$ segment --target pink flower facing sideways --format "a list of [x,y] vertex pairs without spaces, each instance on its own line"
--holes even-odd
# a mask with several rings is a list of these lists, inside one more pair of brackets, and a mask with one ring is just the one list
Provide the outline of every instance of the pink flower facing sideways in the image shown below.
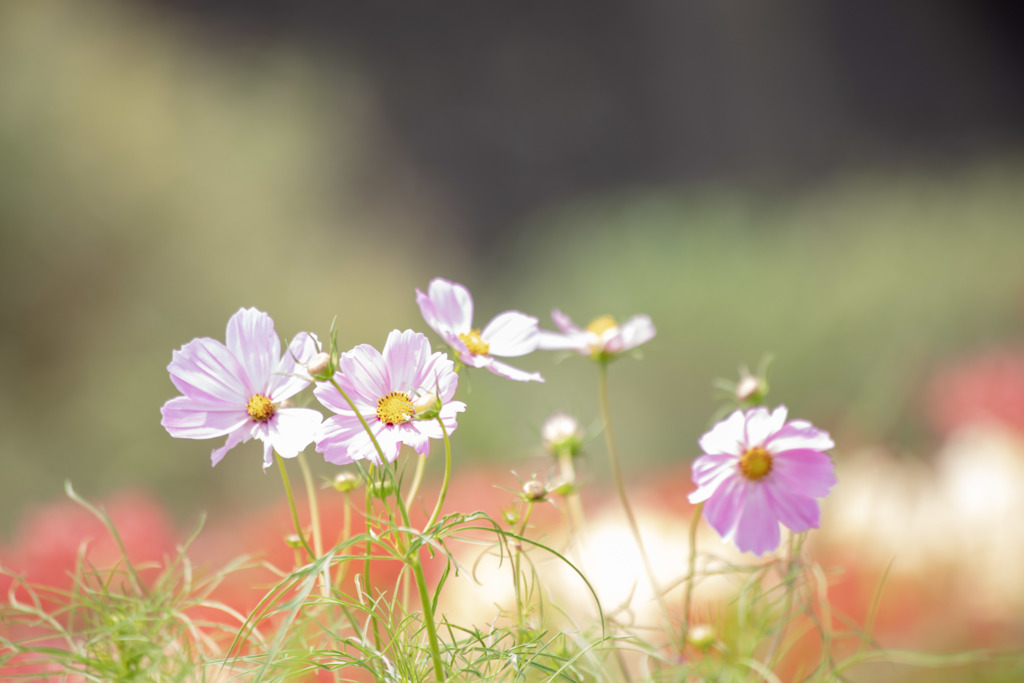
[[552,313],[552,319],[561,332],[540,331],[538,348],[546,350],[573,350],[596,359],[606,359],[652,340],[657,332],[648,315],[635,315],[620,325],[611,315],[604,315],[595,319],[584,328],[580,328],[566,315],[556,308]]
[[417,303],[426,322],[449,345],[458,352],[460,361],[470,367],[487,369],[497,375],[516,381],[544,381],[540,374],[527,372],[498,361],[494,356],[511,357],[521,356],[537,350],[538,338],[538,319],[516,311],[506,311],[496,316],[482,329],[472,327],[473,301],[469,292],[464,286],[436,277],[430,283],[426,294],[417,288]]
[[716,425],[698,441],[704,454],[694,461],[692,470],[697,489],[688,496],[691,503],[705,502],[704,515],[710,525],[728,542],[733,542],[742,551],[759,555],[776,549],[780,542],[780,522],[796,533],[820,527],[820,508],[816,499],[825,497],[836,482],[832,460],[823,451],[835,446],[829,434],[802,420],[786,421],[787,409],[780,405],[770,414],[766,408],[756,407],[743,412],[738,410]]
[[440,408],[438,415],[449,435],[457,428],[456,415],[466,409],[464,403],[451,400],[456,392],[458,379],[452,362],[443,352],[432,353],[426,336],[411,330],[394,330],[389,334],[382,353],[365,343],[341,355],[334,379],[356,407],[357,415],[346,400],[330,382],[319,383],[313,392],[320,402],[336,414],[326,419],[316,434],[316,448],[330,462],[341,465],[364,459],[382,465],[381,459],[360,419],[370,428],[388,462],[394,462],[404,443],[423,455],[429,454],[430,439],[443,439],[443,432],[436,419],[416,419],[418,415]]
[[293,458],[310,443],[323,418],[317,410],[284,407],[282,403],[305,388],[311,381],[302,366],[317,352],[315,336],[303,332],[296,336],[283,356],[272,319],[267,314],[253,308],[242,309],[233,315],[227,325],[226,344],[210,338],[196,338],[173,353],[168,369],[171,380],[183,395],[167,401],[162,408],[162,424],[171,435],[178,438],[204,439],[227,435],[226,445],[212,451],[212,462],[215,466],[231,448],[254,437],[264,442],[264,469],[272,464],[274,451],[286,458]]

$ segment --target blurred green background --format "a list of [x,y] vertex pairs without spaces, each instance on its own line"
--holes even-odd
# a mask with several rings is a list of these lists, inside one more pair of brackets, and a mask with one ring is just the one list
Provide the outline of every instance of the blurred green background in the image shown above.
[[[550,328],[549,310],[557,306],[583,323],[600,314],[650,313],[659,331],[639,362],[626,358],[611,368],[615,425],[632,475],[695,456],[697,440],[716,406],[711,381],[774,352],[773,399],[834,432],[842,452],[879,441],[923,457],[934,442],[921,406],[930,374],[950,357],[1024,340],[1024,180],[1019,63],[961,51],[929,72],[929,42],[918,56],[938,95],[903,108],[843,108],[842,89],[804,41],[795,52],[729,52],[747,39],[725,31],[744,18],[735,7],[710,19],[728,41],[702,71],[701,54],[657,53],[653,46],[678,44],[648,2],[647,40],[628,23],[615,40],[572,25],[570,9],[546,25],[500,15],[486,34],[480,9],[464,16],[472,31],[439,20],[417,32],[418,17],[359,13],[332,26],[307,9],[303,24],[277,3],[209,3],[220,11],[203,14],[195,3],[40,2],[0,3],[0,352],[0,454],[0,533],[9,534],[26,506],[61,496],[65,478],[89,498],[128,486],[150,488],[185,523],[202,511],[258,505],[281,495],[276,473],[261,474],[258,445],[239,446],[214,470],[208,461],[215,442],[173,441],[159,425],[161,404],[176,394],[165,372],[173,350],[198,335],[223,339],[227,318],[242,305],[269,311],[284,338],[306,329],[325,337],[335,316],[343,349],[364,342],[380,346],[392,328],[425,330],[413,294],[438,275],[463,283],[474,292],[478,324],[511,307],[536,315]],[[490,462],[525,473],[549,468],[538,447],[539,425],[552,410],[573,411],[586,425],[597,420],[595,368],[580,360],[535,353],[517,364],[546,375],[546,385],[516,385],[489,375],[471,374],[461,390],[469,406],[455,439],[458,464]],[[967,50],[992,43],[984,32],[965,42],[946,3],[935,45]],[[617,73],[605,49],[637,56]],[[901,88],[890,84],[863,100],[876,104]],[[441,27],[462,39],[453,43],[428,37]],[[653,88],[629,93],[632,72]],[[295,26],[323,25],[316,41]],[[798,25],[827,54],[826,38]],[[633,95],[648,106],[615,108]],[[957,79],[941,80],[947,65],[957,64]],[[382,32],[389,18],[408,33]],[[605,30],[616,16],[593,17]],[[809,86],[831,82],[831,96]]]

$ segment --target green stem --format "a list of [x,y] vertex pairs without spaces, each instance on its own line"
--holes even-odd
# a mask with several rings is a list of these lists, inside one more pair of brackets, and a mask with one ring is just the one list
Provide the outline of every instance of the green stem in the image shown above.
[[697,553],[696,548],[697,529],[704,505],[702,500],[694,510],[689,531],[689,551],[688,568],[686,576],[686,587],[683,611],[683,622],[680,643],[681,652],[686,646],[691,623],[691,609]]
[[443,663],[441,659],[438,640],[434,618],[433,606],[431,602],[417,550],[416,555],[409,561],[414,575],[421,603],[432,658],[435,677],[438,682],[447,680],[444,673]]
[[666,624],[671,625],[671,619],[664,601],[664,595],[656,578],[650,561],[644,546],[638,525],[628,500],[618,457],[611,423],[608,394],[607,367],[609,361],[602,359],[599,363],[599,398],[605,437],[616,491],[624,511],[633,536],[638,547],[648,580],[655,595]]
[[[519,627],[522,631],[526,626],[526,609],[522,597],[527,587],[525,579],[522,575],[521,568],[522,542],[516,540],[515,549],[513,556],[512,569],[514,574],[515,588],[515,595],[517,603],[517,609],[519,620]],[[526,528],[535,506],[535,502],[531,500],[528,504],[518,531],[517,535],[524,538]],[[523,592],[520,591],[520,580],[522,578],[522,588]]]
[[560,471],[563,479],[571,488],[569,493],[565,495],[569,510],[570,533],[574,540],[583,545],[583,535],[584,515],[577,484],[572,452],[568,449],[560,449],[557,454]]
[[413,505],[420,486],[425,468],[426,456],[421,455],[419,458],[414,475],[412,484],[405,500],[405,504],[407,508],[411,508]]
[[309,556],[310,560],[314,560],[318,557],[308,543],[302,531],[288,475],[283,460],[280,455],[275,452],[275,457],[280,470],[296,533],[302,545],[305,549]]
[[300,452],[297,458],[303,476],[311,517],[313,547],[317,557],[323,556],[323,547],[317,499],[314,484],[309,466],[305,459],[304,455]]
[[[435,675],[437,681],[445,681],[443,662],[442,663],[434,616],[434,610],[426,584],[421,562],[419,556],[419,547],[412,554],[406,545],[405,534],[399,534],[399,542],[402,550],[407,556],[407,562],[413,573],[420,599]],[[403,524],[407,528],[411,528],[411,524],[407,509],[396,488],[396,501]],[[447,467],[446,469],[446,480],[439,502],[431,521],[425,528],[424,533],[431,527],[440,507],[447,485]],[[445,432],[446,447],[447,445],[447,433]],[[450,451],[448,461],[450,466]]]
[[799,563],[799,558],[802,553],[803,541],[807,533],[799,534],[799,538],[790,533],[787,545],[787,550],[785,564],[785,573],[782,578],[786,586],[786,591],[779,629],[776,633],[769,651],[764,660],[770,671],[777,663],[775,659],[789,623],[788,618],[792,605],[796,581],[796,576],[792,575]]
[[[296,456],[303,476],[310,514],[312,530],[313,548],[317,557],[323,557],[323,550],[322,533],[318,508],[318,502],[311,471],[302,452]],[[331,584],[329,563],[325,563],[323,570],[322,587],[324,598],[329,597]]]
[[449,487],[451,471],[451,451],[449,435],[439,415],[436,419],[442,430],[445,448],[445,468],[440,492],[434,509],[427,523],[424,528],[425,532],[429,531],[436,522],[440,514]]
[[332,376],[329,381],[346,401],[368,435],[376,450],[382,466],[387,460],[384,455],[383,451],[374,434],[368,425],[364,418],[346,392],[342,388]]

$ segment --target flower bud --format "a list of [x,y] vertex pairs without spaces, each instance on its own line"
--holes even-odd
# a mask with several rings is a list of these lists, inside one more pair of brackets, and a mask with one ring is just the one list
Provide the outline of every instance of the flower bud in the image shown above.
[[345,493],[355,489],[361,484],[361,478],[357,473],[349,471],[344,471],[337,474],[334,479],[332,485],[337,491]]
[[546,487],[540,482],[534,479],[526,482],[523,486],[523,495],[528,501],[535,502],[543,501],[548,493]]
[[412,406],[415,413],[415,419],[420,420],[434,419],[438,416],[441,406],[441,401],[435,393],[431,392],[426,392],[415,398],[412,402]]
[[316,381],[327,381],[331,376],[331,356],[325,352],[318,352],[310,361],[306,363],[306,370]]
[[577,454],[581,448],[583,436],[583,432],[577,420],[572,416],[559,412],[553,414],[546,420],[541,429],[542,441],[546,449],[553,453],[567,452],[571,455]]
[[375,481],[371,483],[369,487],[370,495],[381,500],[385,500],[394,493],[395,488],[392,482],[388,480],[382,481]]
[[764,389],[762,382],[759,378],[749,375],[743,375],[737,385],[735,392],[736,398],[740,401],[756,401],[763,397]]
[[290,547],[294,549],[298,549],[303,548],[302,540],[296,533],[292,533],[284,536],[284,542]]
[[690,629],[687,638],[690,644],[699,649],[705,651],[709,649],[716,641],[716,635],[714,630],[709,624],[695,624]]

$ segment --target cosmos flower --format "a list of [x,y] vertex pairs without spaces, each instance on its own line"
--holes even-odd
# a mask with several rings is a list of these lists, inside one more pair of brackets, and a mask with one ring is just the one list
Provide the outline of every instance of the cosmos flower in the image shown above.
[[595,319],[584,328],[580,328],[566,315],[556,308],[552,313],[552,319],[561,332],[540,331],[538,348],[546,350],[573,350],[596,359],[609,358],[623,352],[634,348],[652,339],[657,333],[648,315],[635,315],[620,326],[611,315],[604,315]]
[[302,365],[317,352],[315,336],[307,333],[297,335],[283,356],[272,319],[267,314],[253,308],[242,309],[233,315],[227,325],[226,344],[210,338],[196,338],[173,353],[168,369],[171,380],[182,395],[167,401],[162,408],[162,425],[175,438],[204,439],[227,435],[226,445],[212,451],[212,462],[215,466],[231,448],[254,437],[264,442],[264,469],[272,463],[274,450],[284,458],[293,458],[313,440],[313,435],[323,418],[317,410],[287,407],[282,402],[297,394],[311,382]]
[[689,495],[689,501],[694,504],[706,501],[703,512],[709,524],[728,542],[733,542],[742,551],[759,555],[776,549],[780,542],[780,522],[797,534],[820,525],[820,508],[816,499],[825,497],[836,482],[832,460],[823,451],[835,446],[829,435],[803,420],[786,421],[787,408],[780,406],[770,413],[763,406],[736,412],[717,424],[698,441],[704,454],[694,461],[692,470],[697,489]]
[[511,357],[522,356],[537,349],[538,337],[538,319],[516,311],[506,311],[496,316],[482,329],[472,327],[473,303],[470,293],[464,286],[436,277],[430,283],[426,294],[417,288],[417,302],[427,324],[458,353],[460,361],[470,367],[485,368],[500,376],[517,381],[544,381],[540,374],[527,372],[498,361],[494,356]]
[[394,330],[389,334],[382,353],[365,343],[341,355],[334,379],[355,405],[358,415],[330,382],[319,383],[313,392],[323,405],[335,413],[324,421],[316,435],[316,448],[330,462],[341,465],[364,459],[381,465],[381,460],[359,417],[363,419],[372,432],[388,462],[394,462],[404,443],[423,455],[429,454],[430,440],[444,438],[441,426],[436,419],[416,419],[419,415],[427,416],[436,411],[449,435],[457,428],[456,415],[466,409],[464,403],[451,400],[456,392],[458,377],[454,371],[454,364],[443,352],[432,353],[426,336],[411,330]]

